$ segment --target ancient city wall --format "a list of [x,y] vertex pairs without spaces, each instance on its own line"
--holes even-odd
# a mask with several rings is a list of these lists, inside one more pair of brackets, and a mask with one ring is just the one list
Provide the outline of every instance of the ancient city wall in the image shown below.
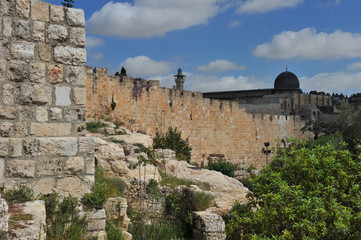
[[[129,77],[108,76],[108,70],[103,68],[95,68],[87,67],[87,99],[86,110],[88,118],[98,118],[102,117],[109,118],[123,123],[133,131],[139,131],[154,135],[157,130],[166,131],[170,125],[181,130],[184,137],[189,137],[190,144],[193,148],[191,160],[199,163],[210,154],[225,154],[227,158],[243,167],[252,165],[260,169],[265,163],[266,159],[263,151],[265,142],[270,142],[271,146],[275,146],[275,139],[285,139],[291,137],[304,137],[299,130],[305,125],[297,116],[249,114],[239,107],[237,101],[228,101],[212,100],[203,98],[201,93],[193,93],[189,91],[180,92],[176,90],[159,87],[159,81],[135,81]],[[111,112],[112,95],[116,106]]]
[[35,194],[57,192],[65,195],[70,192],[74,197],[89,191],[94,179],[94,161],[91,150],[91,139],[85,137],[85,108],[86,98],[85,85],[86,81],[85,72],[86,53],[85,48],[84,11],[79,9],[70,9],[41,2],[30,3],[30,0],[0,0],[0,187],[10,188],[18,184],[25,184],[33,189]]

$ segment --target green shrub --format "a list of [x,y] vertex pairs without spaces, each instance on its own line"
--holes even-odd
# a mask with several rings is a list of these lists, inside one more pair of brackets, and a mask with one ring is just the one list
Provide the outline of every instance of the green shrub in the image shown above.
[[123,140],[111,139],[111,142],[120,144],[124,144],[126,142]]
[[16,189],[14,188],[15,189],[5,191],[3,198],[7,200],[8,202],[19,203],[23,203],[29,201],[31,201],[33,197],[33,191],[29,188],[25,186],[22,185]]
[[98,121],[96,122],[87,122],[86,125],[86,130],[92,132],[98,132],[99,129],[105,127],[109,126],[108,125],[102,122]]
[[194,193],[193,200],[194,209],[197,211],[202,211],[206,209],[210,206],[214,199],[214,197],[209,194],[206,193],[202,191],[203,192],[198,192]]
[[230,163],[226,162],[217,162],[207,167],[207,169],[212,170],[214,170],[220,172],[225,175],[226,175],[230,177],[234,177],[235,168],[235,164]]
[[95,173],[95,182],[92,188],[92,193],[88,193],[84,194],[82,201],[84,205],[91,208],[94,207],[98,208],[103,206],[103,205],[109,197],[121,196],[126,189],[126,184],[118,178],[110,179],[106,177],[104,171],[100,168],[96,166]]
[[134,151],[136,153],[137,153],[145,152],[149,149],[146,147],[141,143],[134,143],[133,145],[137,147]]
[[146,187],[146,191],[148,195],[149,193],[153,198],[158,196],[159,192],[159,184],[156,180],[152,179],[150,179]]
[[179,160],[183,160],[189,162],[191,158],[191,152],[192,148],[189,146],[189,142],[188,138],[184,140],[181,136],[181,132],[179,131],[178,133],[177,128],[174,128],[170,127],[167,132],[164,136],[161,136],[159,132],[157,132],[155,138],[153,139],[154,145],[153,144],[154,149],[171,149],[176,152],[176,156]]
[[77,208],[76,210],[78,199],[71,196],[64,198],[62,202],[58,202],[57,195],[53,194],[49,195],[40,197],[45,201],[46,213],[46,227],[47,239],[50,240],[56,239],[63,240],[74,240],[85,239],[85,235],[86,233],[85,228],[86,224],[85,222],[86,216],[80,217]]
[[107,221],[105,230],[107,235],[107,240],[123,240],[125,239],[123,235],[121,230],[115,227],[113,223],[110,223],[108,222]]

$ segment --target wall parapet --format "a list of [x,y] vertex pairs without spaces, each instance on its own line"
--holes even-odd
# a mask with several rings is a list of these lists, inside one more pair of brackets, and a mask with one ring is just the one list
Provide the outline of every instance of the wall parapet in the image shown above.
[[28,0],[0,1],[0,18],[2,22],[0,30],[0,165],[0,184],[7,188],[11,188],[16,185],[24,184],[33,189],[35,194],[57,192],[61,195],[67,195],[70,191],[73,195],[80,196],[89,191],[94,180],[94,159],[92,153],[86,148],[92,140],[85,136],[86,72],[85,64],[86,60],[84,19],[84,12],[80,9],[72,9],[41,2],[35,2]]
[[[183,137],[187,137],[192,147],[192,161],[199,163],[210,154],[223,154],[231,161],[238,164],[240,169],[245,168],[250,165],[260,168],[264,166],[266,157],[263,152],[264,142],[270,142],[272,147],[276,145],[275,139],[285,139],[291,137],[304,138],[300,129],[304,126],[304,122],[296,115],[281,115],[253,114],[247,113],[237,101],[227,100],[222,100],[203,98],[202,93],[165,88],[154,85],[152,81],[134,79],[130,77],[123,77],[116,81],[104,71],[87,74],[87,96],[86,113],[88,118],[109,118],[123,124],[134,132],[138,131],[154,136],[156,132],[164,132],[171,126],[180,129]],[[112,99],[117,103],[113,112],[110,107]]]

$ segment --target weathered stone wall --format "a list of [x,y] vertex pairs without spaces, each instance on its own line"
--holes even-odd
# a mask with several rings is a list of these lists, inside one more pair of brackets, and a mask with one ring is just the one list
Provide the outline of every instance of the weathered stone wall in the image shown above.
[[70,9],[41,2],[32,3],[28,0],[0,0],[0,185],[9,188],[20,183],[25,184],[33,189],[36,194],[57,191],[61,194],[81,195],[89,190],[94,178],[94,163],[92,155],[88,148],[90,139],[85,137],[85,107],[86,99],[85,86],[86,80],[85,71],[86,53],[85,48],[84,11],[79,9]]
[[[260,168],[265,164],[266,158],[263,152],[265,142],[270,142],[271,146],[276,146],[275,139],[285,139],[291,137],[304,137],[300,130],[305,124],[296,116],[249,114],[239,107],[237,101],[227,101],[213,100],[202,98],[202,93],[193,93],[189,91],[180,92],[176,90],[159,87],[159,81],[137,81],[134,85],[134,79],[127,77],[120,78],[108,75],[107,69],[87,67],[87,98],[86,111],[89,118],[99,117],[112,118],[117,121],[121,122],[133,131],[140,131],[152,135],[158,131],[166,131],[170,125],[181,130],[184,137],[189,137],[190,144],[193,148],[192,155],[192,161],[200,163],[210,154],[225,154],[228,159],[239,164],[240,168],[244,168],[250,165]],[[110,107],[113,95],[116,106],[113,112]]]

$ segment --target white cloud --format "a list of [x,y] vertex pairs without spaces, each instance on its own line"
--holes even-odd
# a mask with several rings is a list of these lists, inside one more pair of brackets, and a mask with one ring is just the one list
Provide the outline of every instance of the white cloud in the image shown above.
[[120,64],[119,69],[123,66],[127,71],[128,75],[135,77],[140,76],[145,76],[149,77],[153,76],[166,74],[170,72],[174,66],[172,63],[163,61],[155,61],[146,56],[136,56],[138,57],[131,58],[127,58],[124,62]]
[[351,64],[350,64],[345,68],[350,71],[354,71],[360,69],[361,69],[361,62],[355,62]]
[[199,71],[212,73],[223,72],[231,70],[243,70],[247,67],[243,65],[238,66],[236,63],[223,59],[219,59],[214,61],[213,61],[205,65],[198,66],[197,69]]
[[299,78],[301,87],[304,90],[308,91],[312,90],[323,91],[332,93],[333,92],[337,92],[350,93],[360,90],[361,72],[350,73],[348,72],[343,72],[339,72],[329,73],[321,73],[309,78],[307,77],[303,77]]
[[289,7],[294,7],[303,2],[303,0],[247,0],[243,2],[242,2],[239,7],[237,11],[239,13],[250,13],[248,14],[257,13],[263,13],[282,8]]
[[86,47],[88,48],[92,48],[96,47],[101,46],[104,44],[104,40],[102,39],[90,36],[87,36],[86,39]]
[[123,38],[149,38],[158,36],[162,36],[166,33],[174,30],[185,29],[198,24],[206,24],[208,19],[216,15],[221,9],[221,2],[226,0],[135,0],[134,4],[122,2],[115,2],[111,1],[104,5],[101,10],[95,12],[87,22],[87,31],[93,33],[110,36],[117,36]]
[[97,52],[99,53],[89,53],[89,57],[98,61],[103,59],[104,58],[104,54],[101,52]]
[[289,31],[285,31],[277,35],[273,36],[273,39],[271,43],[265,43],[257,46],[253,53],[254,56],[259,57],[265,57],[269,59],[289,59],[298,57],[305,59],[331,59],[350,58],[361,57],[361,34],[357,33],[344,32],[340,30],[337,30],[330,34],[323,32],[317,33],[314,28],[306,28],[297,32]]
[[241,26],[243,22],[242,20],[237,20],[229,22],[229,25],[227,25],[231,28],[233,28]]

